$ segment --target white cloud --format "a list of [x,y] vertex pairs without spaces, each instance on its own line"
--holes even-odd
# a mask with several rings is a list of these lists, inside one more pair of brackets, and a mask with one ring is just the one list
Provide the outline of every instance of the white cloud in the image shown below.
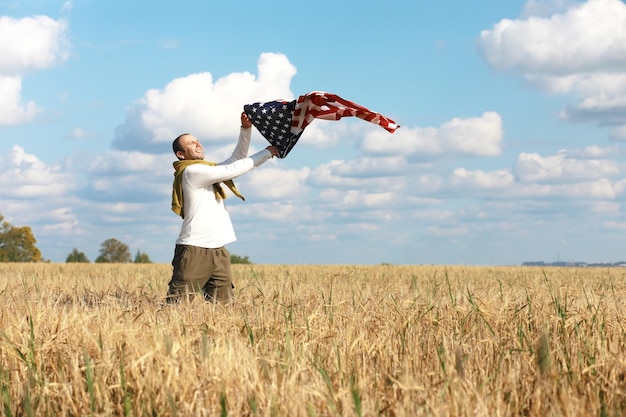
[[429,194],[443,189],[446,185],[445,179],[442,175],[435,173],[428,173],[419,176],[415,179],[408,181],[407,189],[413,189],[422,194]]
[[622,73],[607,73],[579,74],[568,77],[570,86],[563,91],[574,90],[581,99],[577,104],[568,106],[561,114],[562,119],[577,121],[586,121],[593,120],[610,124],[624,125],[626,122],[626,70]]
[[30,121],[41,111],[34,102],[30,101],[24,104],[21,99],[21,91],[22,87],[21,78],[17,77],[0,77],[0,126],[14,125]]
[[343,189],[347,188],[376,190],[381,189],[396,189],[404,186],[404,180],[402,177],[392,180],[383,176],[371,177],[373,176],[355,176],[355,162],[339,160],[334,160],[315,167],[309,177],[308,184],[323,188],[335,187]]
[[74,194],[78,180],[76,176],[69,171],[67,165],[43,163],[37,156],[27,153],[22,147],[15,145],[7,155],[0,155],[0,187],[1,215],[5,216],[6,220],[15,226],[27,226],[31,227],[39,243],[46,245],[46,237],[50,237],[48,243],[54,247],[59,246],[59,236],[76,235],[83,230],[77,211],[83,203]]
[[626,28],[623,23],[626,18],[626,6],[621,0],[590,0],[582,4],[577,3],[562,14],[555,14],[547,18],[535,17],[518,20],[505,19],[494,25],[493,29],[481,32],[479,44],[486,59],[496,68],[512,68],[525,73],[564,75],[578,72],[603,71],[607,68],[622,68],[626,62]]
[[388,208],[398,202],[399,200],[395,194],[391,192],[368,192],[357,190],[350,190],[344,191],[332,189],[324,190],[320,193],[320,198],[322,201],[331,202],[335,205],[339,205],[343,209],[354,209],[361,210],[365,208]]
[[64,20],[55,20],[45,16],[39,16],[16,19],[5,16],[0,16],[0,74],[16,76],[30,70],[39,70],[48,68],[67,59],[69,53],[66,35],[67,26]]
[[[250,172],[242,176],[242,185],[245,184],[245,195],[251,194],[258,198],[274,200],[289,200],[296,199],[306,194],[309,188],[305,186],[305,182],[310,173],[310,169],[307,166],[300,169],[288,169],[266,166],[270,164],[266,164],[261,167]],[[243,193],[243,185],[239,188]]]
[[607,221],[603,223],[603,227],[606,229],[612,230],[616,230],[621,231],[626,230],[626,222]]
[[42,228],[43,232],[59,236],[65,236],[82,233],[83,231],[80,227],[80,223],[76,215],[70,207],[60,207],[46,210],[47,218],[46,223]]
[[[455,198],[493,198],[522,199],[535,198],[555,200],[571,199],[586,200],[613,200],[623,193],[624,187],[620,182],[612,183],[608,178],[602,178],[586,180],[579,178],[578,181],[546,183],[540,182],[544,177],[537,175],[534,182],[513,181],[509,172],[505,170],[491,172],[475,171],[469,171],[461,168],[455,170],[450,180],[450,185],[455,187]],[[550,177],[551,172],[546,174],[546,177]]]
[[301,147],[303,145],[310,146],[316,149],[325,149],[333,147],[340,143],[345,144],[354,142],[354,139],[360,137],[363,126],[366,130],[368,125],[364,123],[358,124],[352,124],[350,119],[344,118],[341,123],[318,119],[313,123],[306,127],[306,132],[299,140],[297,146]]
[[15,145],[7,156],[0,156],[0,195],[3,199],[14,198],[35,198],[54,197],[61,198],[69,192],[75,184],[75,178],[65,171],[63,167],[57,164],[49,165],[39,160],[35,155],[26,153],[22,147]]
[[248,72],[230,74],[217,80],[208,72],[193,74],[173,80],[162,89],[153,89],[146,92],[143,98],[136,103],[127,111],[126,122],[117,128],[114,144],[118,149],[143,149],[155,148],[162,152],[177,135],[186,132],[191,133],[205,141],[219,141],[225,138],[231,138],[236,134],[240,122],[239,117],[245,104],[257,101],[264,101],[283,98],[288,99],[293,98],[289,86],[291,79],[296,73],[296,69],[283,54],[262,53],[258,61],[258,77]]
[[[91,161],[88,169],[90,173],[109,176],[129,173],[132,172],[147,172],[155,175],[161,171],[160,167],[166,166],[171,168],[174,158],[173,154],[159,155],[148,154],[134,151],[126,152],[113,150],[99,155]],[[159,167],[157,172],[154,167]]]
[[596,201],[591,204],[590,208],[592,212],[605,216],[619,216],[621,209],[621,205],[619,202],[609,201]]
[[609,135],[612,140],[617,141],[626,141],[626,123],[621,125],[616,126],[610,130]]
[[[569,120],[592,121],[621,125],[626,124],[626,28],[626,6],[622,0],[589,0],[583,3],[566,1],[556,2],[528,2],[526,11],[533,15],[539,7],[548,6],[559,12],[546,17],[534,16],[517,20],[503,19],[490,30],[482,30],[478,43],[483,56],[495,68],[519,73],[527,81],[551,94],[564,94],[573,93],[580,98],[580,103],[568,106],[562,113],[562,117]],[[619,129],[612,134],[620,139]]]
[[88,161],[88,165],[84,168],[74,168],[85,176],[80,192],[83,199],[87,201],[143,202],[162,201],[161,207],[166,207],[169,203],[174,172],[172,164],[174,158],[169,154],[158,155],[135,152],[110,151],[99,155]]
[[6,16],[0,16],[0,126],[15,125],[31,121],[41,111],[34,102],[30,101],[23,103],[21,95],[22,91],[22,77],[24,73],[34,70],[43,70],[66,60],[69,54],[68,43],[66,37],[66,24],[64,20],[55,20],[45,16],[39,16],[16,19]]
[[596,145],[590,145],[580,149],[576,149],[562,150],[558,152],[559,154],[569,158],[590,159],[595,159],[614,158],[619,155],[621,149],[617,146],[612,146],[604,147]]
[[428,229],[428,234],[434,237],[454,237],[464,235],[470,231],[469,227],[465,226],[452,227],[440,226],[429,226]]
[[299,225],[296,230],[298,234],[302,236],[302,239],[307,242],[320,243],[334,242],[338,238],[337,234],[318,226],[305,226]]
[[573,184],[553,185],[551,194],[555,196],[563,196],[569,198],[592,199],[612,199],[616,198],[618,194],[612,183],[607,179],[598,179],[598,180]]
[[585,181],[598,180],[607,177],[612,177],[619,173],[619,167],[615,161],[607,159],[576,159],[567,157],[565,153],[559,153],[555,155],[544,157],[536,153],[521,153],[518,157],[514,170],[517,179],[524,182],[560,182]]
[[418,158],[436,155],[455,154],[478,156],[497,156],[501,154],[502,150],[503,127],[500,115],[494,112],[486,112],[481,117],[461,119],[455,118],[447,122],[438,128],[416,128],[404,127],[398,130],[390,137],[388,133],[376,131],[368,134],[362,144],[363,151],[367,153],[400,155],[413,156]]
[[514,182],[514,178],[509,170],[503,170],[488,172],[480,170],[470,171],[463,168],[458,168],[453,171],[453,175],[451,179],[451,184],[456,187],[460,186],[464,187],[484,189],[501,189],[511,186]]
[[341,164],[337,164],[334,169],[335,174],[346,177],[361,177],[365,178],[370,177],[393,176],[405,175],[411,168],[403,156],[387,156],[371,157],[363,156],[351,161],[345,161]]
[[328,217],[328,213],[319,210],[306,204],[298,204],[290,202],[254,203],[249,201],[234,206],[230,206],[229,209],[234,218],[249,219],[253,217],[257,222],[267,220],[276,221],[279,225],[285,223],[297,224],[312,221],[318,223],[322,222]]

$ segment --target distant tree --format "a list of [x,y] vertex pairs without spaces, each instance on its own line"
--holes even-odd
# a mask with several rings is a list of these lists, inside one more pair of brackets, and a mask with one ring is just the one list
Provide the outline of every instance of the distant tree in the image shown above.
[[95,263],[129,263],[131,260],[131,256],[128,245],[127,245],[116,239],[112,238],[103,242],[99,251],[100,255],[96,258]]
[[251,261],[250,261],[248,256],[241,257],[241,256],[235,254],[231,254],[230,259],[231,264],[251,264]]
[[66,259],[66,263],[88,263],[90,262],[86,255],[82,252],[80,251],[76,248],[74,248],[72,252],[68,255]]
[[147,253],[138,251],[137,249],[136,257],[135,255],[134,263],[152,263]]
[[0,226],[0,262],[37,262],[42,261],[41,253],[39,249],[35,246],[36,240],[30,227],[26,226],[20,227],[15,227],[4,220],[4,216],[0,215],[0,222],[2,222]]

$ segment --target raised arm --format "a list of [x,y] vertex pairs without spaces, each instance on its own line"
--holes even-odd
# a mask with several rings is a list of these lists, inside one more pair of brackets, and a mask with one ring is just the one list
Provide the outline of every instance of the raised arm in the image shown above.
[[196,188],[205,187],[209,186],[215,183],[235,178],[261,165],[273,157],[278,155],[278,149],[272,146],[268,147],[260,151],[249,157],[243,158],[229,164],[213,166],[202,164],[195,164],[188,166],[185,170],[185,176],[190,185]]
[[229,164],[237,160],[247,157],[248,152],[250,143],[251,135],[251,130],[252,124],[244,112],[242,112],[240,117],[241,119],[241,124],[238,142],[232,154],[229,158],[222,162],[218,165],[224,165]]

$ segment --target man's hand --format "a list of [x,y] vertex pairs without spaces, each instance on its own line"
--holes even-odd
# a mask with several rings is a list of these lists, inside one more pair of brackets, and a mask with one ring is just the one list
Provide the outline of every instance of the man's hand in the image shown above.
[[279,155],[279,149],[274,146],[269,146],[265,148],[270,151],[272,155],[272,157],[278,157]]
[[245,113],[246,112],[242,112],[241,115],[241,127],[247,129],[252,127],[252,124]]

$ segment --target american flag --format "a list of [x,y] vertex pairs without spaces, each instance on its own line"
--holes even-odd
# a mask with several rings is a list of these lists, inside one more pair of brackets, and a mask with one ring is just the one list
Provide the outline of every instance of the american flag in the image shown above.
[[338,120],[344,117],[354,116],[378,125],[392,133],[399,127],[394,121],[380,114],[333,94],[322,92],[313,92],[300,96],[297,100],[289,101],[279,100],[267,102],[261,102],[245,105],[244,110],[249,119],[270,144],[279,148],[279,158],[285,158],[297,142],[306,127],[315,119]]

